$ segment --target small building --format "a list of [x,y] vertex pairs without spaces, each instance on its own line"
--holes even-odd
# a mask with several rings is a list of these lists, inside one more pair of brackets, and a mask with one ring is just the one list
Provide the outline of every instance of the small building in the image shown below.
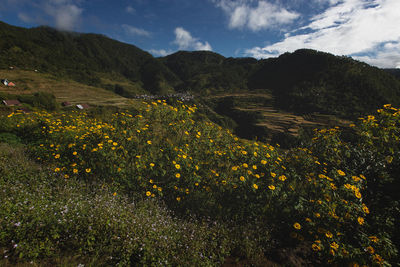
[[1,82],[2,83],[6,86],[8,86],[9,82],[7,79],[2,79]]
[[72,104],[70,102],[66,101],[64,102],[62,102],[62,106],[67,107],[67,106],[71,106]]
[[19,106],[21,103],[17,100],[4,100],[1,102],[7,106]]
[[76,108],[83,110],[83,109],[87,109],[91,107],[87,104],[79,104],[75,106],[78,107]]

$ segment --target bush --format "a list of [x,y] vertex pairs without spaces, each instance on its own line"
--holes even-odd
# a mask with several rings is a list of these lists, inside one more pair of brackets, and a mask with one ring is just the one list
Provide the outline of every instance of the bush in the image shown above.
[[68,255],[79,255],[79,261],[88,262],[97,265],[119,265],[124,266],[132,264],[151,266],[169,265],[176,266],[190,262],[198,266],[210,266],[221,263],[229,252],[226,231],[216,223],[181,220],[173,217],[171,213],[156,201],[135,201],[96,184],[89,186],[74,179],[66,180],[58,175],[41,168],[27,159],[22,149],[14,149],[1,143],[0,148],[1,195],[0,212],[0,247],[4,248],[1,253],[3,257],[8,258],[12,261],[57,257]]
[[[249,250],[253,255],[268,254],[275,247],[297,247],[313,253],[315,262],[333,263],[341,265],[356,262],[360,264],[387,264],[396,260],[397,252],[394,244],[397,233],[390,223],[395,223],[398,208],[396,195],[381,190],[388,185],[395,185],[395,176],[398,172],[398,161],[395,157],[399,151],[398,112],[387,107],[378,118],[364,119],[347,137],[352,142],[344,142],[339,128],[317,131],[307,147],[293,149],[286,154],[269,145],[239,139],[230,132],[210,122],[192,120],[197,106],[188,106],[180,102],[175,106],[168,106],[165,101],[144,102],[144,109],[137,114],[121,112],[104,121],[84,113],[53,113],[39,112],[28,115],[14,113],[4,118],[14,134],[29,141],[32,154],[38,161],[51,166],[55,176],[67,180],[76,179],[87,184],[103,184],[120,195],[126,195],[135,199],[157,199],[166,203],[168,208],[181,215],[193,214],[201,219],[209,218],[225,225],[233,225],[236,233],[241,226],[249,226],[249,231],[242,230],[240,234],[230,236],[231,247],[244,251]],[[247,244],[237,240],[247,240],[243,235],[254,236],[255,232],[265,236]],[[223,245],[220,250],[226,251]]]

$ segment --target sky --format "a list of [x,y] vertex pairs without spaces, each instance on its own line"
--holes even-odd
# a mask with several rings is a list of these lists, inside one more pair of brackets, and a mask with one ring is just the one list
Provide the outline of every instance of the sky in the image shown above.
[[263,58],[276,57],[283,53],[303,48],[309,48],[331,53],[341,56],[348,56],[372,65],[384,68],[400,68],[400,0],[0,0],[0,20],[12,25],[29,28],[46,25],[62,30],[86,33],[98,33],[123,42],[135,45],[157,57],[167,55],[180,50],[206,50],[215,52],[227,57],[248,57]]

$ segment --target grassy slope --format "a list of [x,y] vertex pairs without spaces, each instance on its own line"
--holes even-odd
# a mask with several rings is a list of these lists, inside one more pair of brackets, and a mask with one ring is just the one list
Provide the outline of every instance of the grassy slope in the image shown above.
[[53,94],[59,103],[66,101],[70,102],[73,104],[86,103],[94,105],[101,105],[124,106],[133,101],[131,99],[125,98],[105,89],[87,85],[68,79],[58,78],[48,74],[25,70],[8,70],[2,69],[0,72],[0,78],[2,79],[6,78],[16,84],[16,87],[7,87],[1,84],[0,91],[11,94],[31,94],[35,92],[47,92]]

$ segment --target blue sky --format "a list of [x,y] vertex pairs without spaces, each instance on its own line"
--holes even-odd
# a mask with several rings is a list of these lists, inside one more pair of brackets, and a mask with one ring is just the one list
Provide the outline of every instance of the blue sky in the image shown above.
[[339,55],[346,55],[379,67],[400,68],[400,0],[0,0],[0,20],[13,25],[25,27],[35,27],[41,25],[47,25],[64,30],[82,32],[100,33],[123,42],[130,43],[157,56],[163,56],[181,50],[210,50],[228,57],[251,57],[262,58],[275,57],[287,51],[291,52],[301,48],[310,48]]

